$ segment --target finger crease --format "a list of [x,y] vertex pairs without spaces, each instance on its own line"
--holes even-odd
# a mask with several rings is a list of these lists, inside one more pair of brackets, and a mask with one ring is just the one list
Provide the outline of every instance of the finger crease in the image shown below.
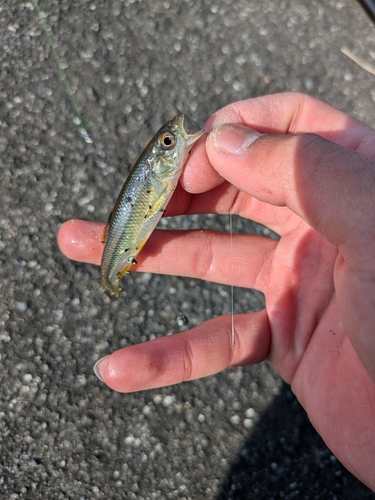
[[192,379],[193,371],[193,353],[191,347],[191,345],[189,341],[185,341],[184,340],[182,349],[183,367],[183,381],[187,381]]
[[207,237],[202,238],[202,245],[199,249],[197,253],[197,257],[195,260],[196,273],[199,278],[207,279],[210,278],[211,272],[214,267],[215,256],[213,250],[213,242],[212,237],[208,232],[204,235]]
[[234,328],[229,330],[228,335],[229,347],[228,352],[229,350],[229,356],[228,367],[233,367],[238,365],[240,360],[241,350],[241,343],[240,336],[236,330],[235,323]]

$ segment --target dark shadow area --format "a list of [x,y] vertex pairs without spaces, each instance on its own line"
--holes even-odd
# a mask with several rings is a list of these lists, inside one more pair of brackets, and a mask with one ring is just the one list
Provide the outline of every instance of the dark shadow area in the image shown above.
[[281,391],[270,406],[261,416],[250,437],[239,451],[237,459],[232,465],[217,500],[263,499],[267,500],[278,499],[316,499],[375,500],[375,495],[344,468],[332,454],[310,423],[305,412],[291,391],[289,385],[283,384]]

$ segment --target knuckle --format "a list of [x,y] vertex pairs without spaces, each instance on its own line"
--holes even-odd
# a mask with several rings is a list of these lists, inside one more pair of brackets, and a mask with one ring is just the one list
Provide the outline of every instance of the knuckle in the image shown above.
[[[202,279],[208,279],[212,272],[212,270],[215,265],[215,258],[213,250],[213,245],[212,236],[209,231],[205,231],[203,235],[200,239],[200,244],[198,249],[196,253],[193,257],[193,262],[195,270],[196,276]],[[200,232],[199,235],[202,235]]]

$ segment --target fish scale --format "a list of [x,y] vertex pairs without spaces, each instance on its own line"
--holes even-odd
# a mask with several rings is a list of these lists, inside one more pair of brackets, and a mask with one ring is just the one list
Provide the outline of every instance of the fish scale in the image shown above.
[[203,129],[190,134],[185,131],[183,115],[179,115],[163,126],[148,144],[135,164],[126,180],[108,220],[103,237],[103,241],[105,245],[101,267],[101,283],[103,288],[108,290],[118,298],[120,297],[120,288],[118,282],[136,261],[137,256],[152,233],[163,214],[168,203],[176,187],[189,151],[193,144],[204,134]]

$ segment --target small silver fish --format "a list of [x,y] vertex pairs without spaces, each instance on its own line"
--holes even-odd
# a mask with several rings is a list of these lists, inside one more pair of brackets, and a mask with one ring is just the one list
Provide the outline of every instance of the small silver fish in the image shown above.
[[204,133],[203,129],[192,134],[185,132],[183,115],[179,115],[165,124],[148,144],[135,164],[126,180],[108,220],[102,239],[105,246],[101,266],[101,285],[106,290],[110,290],[118,299],[120,296],[119,281],[136,261],[136,257],[140,252],[162,216],[177,184],[187,157],[192,146]]

